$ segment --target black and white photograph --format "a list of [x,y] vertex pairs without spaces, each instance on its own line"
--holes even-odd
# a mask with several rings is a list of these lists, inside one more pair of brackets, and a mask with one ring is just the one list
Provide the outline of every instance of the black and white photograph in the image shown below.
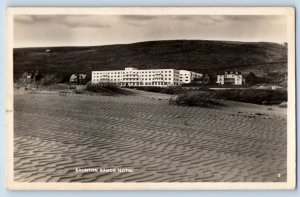
[[8,16],[7,105],[7,177],[9,189],[122,189],[201,189],[295,189],[295,136],[296,132],[295,113],[295,48],[294,9],[289,7],[240,8],[8,8]]

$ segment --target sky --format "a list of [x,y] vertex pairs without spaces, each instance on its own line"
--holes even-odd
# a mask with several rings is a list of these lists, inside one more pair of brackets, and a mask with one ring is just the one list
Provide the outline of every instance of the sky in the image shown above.
[[123,44],[155,40],[174,40],[178,39],[193,40],[223,40],[253,42],[261,42],[259,41],[282,43],[287,41],[287,18],[283,15],[185,15],[16,15],[14,18],[14,48],[29,47],[71,46],[89,46],[119,44]]

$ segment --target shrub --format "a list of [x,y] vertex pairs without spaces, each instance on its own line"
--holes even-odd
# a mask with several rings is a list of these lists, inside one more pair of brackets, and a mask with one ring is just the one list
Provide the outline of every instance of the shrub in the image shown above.
[[214,94],[210,93],[212,92],[196,91],[189,91],[191,92],[187,92],[180,94],[175,98],[171,98],[169,101],[170,104],[182,105],[191,106],[196,106],[209,108],[223,105],[218,99],[214,99]]
[[151,92],[160,93],[162,91],[162,87],[154,87],[150,86],[147,86],[143,87],[131,87],[138,90],[141,90]]
[[63,82],[69,77],[68,74],[58,73],[47,73],[49,74],[45,74],[42,78],[41,77],[40,84],[45,86],[53,84],[55,84]]
[[170,94],[174,95],[172,94],[179,94],[184,92],[184,89],[182,87],[176,86],[167,86],[169,87],[165,87],[161,89],[160,93]]
[[161,93],[174,95],[175,94],[179,94],[184,92],[184,89],[182,87],[174,86],[161,87],[149,86],[145,86],[143,87],[133,87],[134,89],[146,91],[150,92]]
[[75,94],[84,94],[84,91],[80,90],[73,90]]
[[96,92],[100,92],[115,91],[119,89],[116,85],[116,84],[108,82],[102,82],[98,83],[94,83],[96,84],[90,83],[87,84],[85,89],[89,91]]
[[220,100],[227,100],[243,102],[258,104],[269,105],[276,105],[282,103],[282,108],[287,105],[281,102],[287,102],[287,92],[283,90],[272,90],[250,89],[228,89],[226,90],[205,91],[201,90],[190,90],[178,95],[178,97],[170,99],[170,103],[180,105],[196,106],[209,107],[214,106],[221,105]]
[[219,90],[215,91],[214,96],[214,98],[218,99],[222,99],[236,101],[246,102],[250,103],[259,104],[270,105],[279,104],[285,101],[287,101],[287,91],[281,90],[272,90],[252,89],[232,89],[230,90]]
[[85,86],[85,90],[90,92],[99,93],[103,93],[105,95],[112,95],[110,96],[117,95],[134,95],[135,93],[126,90],[122,88],[119,88],[115,83],[103,82],[104,83],[100,82],[102,83],[94,83],[96,84],[89,83]]

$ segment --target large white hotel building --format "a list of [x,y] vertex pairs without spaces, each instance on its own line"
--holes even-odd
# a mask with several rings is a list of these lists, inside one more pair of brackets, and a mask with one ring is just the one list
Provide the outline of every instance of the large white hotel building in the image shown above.
[[185,70],[165,69],[151,69],[139,70],[136,68],[128,67],[123,70],[99,71],[92,71],[92,83],[107,82],[111,82],[121,86],[170,86],[174,85],[176,86],[185,83],[190,83],[196,78],[201,78],[202,74],[190,71]]

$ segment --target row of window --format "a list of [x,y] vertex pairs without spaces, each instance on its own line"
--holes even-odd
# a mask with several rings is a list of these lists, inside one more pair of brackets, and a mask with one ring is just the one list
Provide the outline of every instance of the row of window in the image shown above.
[[[148,77],[148,76],[151,77],[151,76],[155,77],[155,75],[154,75],[148,74],[150,75],[93,75],[93,77],[98,77],[96,78],[101,77],[113,77],[117,78],[122,77],[139,77],[137,76],[145,77],[143,76]],[[173,76],[170,74],[166,74],[163,76]]]
[[[105,80],[118,81],[127,80],[125,81],[131,80],[129,81],[133,80],[131,81],[137,80],[135,81],[142,80],[144,81],[148,80],[152,81],[153,80],[172,80],[172,78],[166,78],[168,77],[162,78],[164,77],[158,78],[137,78],[139,77],[133,78],[134,77],[130,78],[124,78],[126,77],[122,78],[104,77],[98,76],[94,76],[92,77],[93,81],[94,79],[101,80]],[[174,78],[174,81],[179,81],[179,79],[178,78]]]
[[[132,81],[137,80],[135,81],[142,80],[142,81],[146,80],[144,81],[149,80],[155,80],[155,79],[147,78],[143,78],[139,79],[122,79],[125,80],[129,81],[127,80]],[[158,80],[171,80],[171,78],[165,78],[163,79],[157,79]]]
[[[160,85],[158,86],[165,85],[169,85],[172,83],[168,82],[131,82],[125,83],[127,82],[122,82],[118,84],[120,85],[124,85],[122,86],[130,85],[128,86],[132,85],[136,86],[134,85],[140,85],[144,86],[143,85],[147,86],[154,85]],[[93,81],[96,82],[100,82],[98,81]]]
[[131,72],[125,71],[127,72],[122,71],[116,72],[118,71],[105,71],[97,72],[93,72],[93,74],[98,74],[96,75],[103,74],[124,74],[135,73],[133,74],[138,73],[136,74],[141,73],[172,73],[172,71],[170,70],[168,71],[129,71]]
[[243,77],[237,76],[226,76],[226,77],[223,75],[217,77],[219,78],[232,79],[238,78],[236,79],[240,79]]
[[[107,79],[111,78],[113,79],[118,78],[116,79],[120,80],[118,79],[122,77],[105,77],[97,76],[93,76],[93,80],[95,78],[97,79],[102,78]],[[163,79],[167,80],[169,79],[165,77],[166,78],[161,77],[159,78],[141,78],[142,80],[146,79],[144,80],[148,80]],[[129,80],[131,79],[135,80],[133,79],[138,80],[139,80],[139,77],[129,77],[131,78],[127,77],[123,77],[124,80]],[[172,79],[170,78],[169,78],[170,81]],[[147,77],[146,75],[145,77]]]
[[[107,81],[140,81],[140,79],[111,79],[107,79]],[[101,81],[101,79],[99,78],[95,78],[91,81]],[[144,78],[141,79],[142,81],[146,80],[144,81],[151,80],[149,81],[153,80],[149,78],[150,79]],[[164,78],[165,81],[169,80],[170,81],[173,79],[169,78]],[[175,81],[178,81],[176,78]]]
[[[97,71],[92,73],[96,75],[103,74],[116,74],[114,75],[119,74],[139,74],[143,73],[141,74],[154,73],[159,74],[168,73],[172,73],[172,70],[158,71],[144,71],[139,70],[135,71]],[[179,74],[181,73],[177,70],[174,70],[174,73],[177,74],[183,75],[187,76],[188,75],[192,75],[189,73],[183,73]],[[197,73],[192,73],[193,76],[197,75],[200,76],[203,74]]]
[[165,70],[167,71],[137,71],[137,73],[170,73],[173,71],[169,70],[170,71]]

